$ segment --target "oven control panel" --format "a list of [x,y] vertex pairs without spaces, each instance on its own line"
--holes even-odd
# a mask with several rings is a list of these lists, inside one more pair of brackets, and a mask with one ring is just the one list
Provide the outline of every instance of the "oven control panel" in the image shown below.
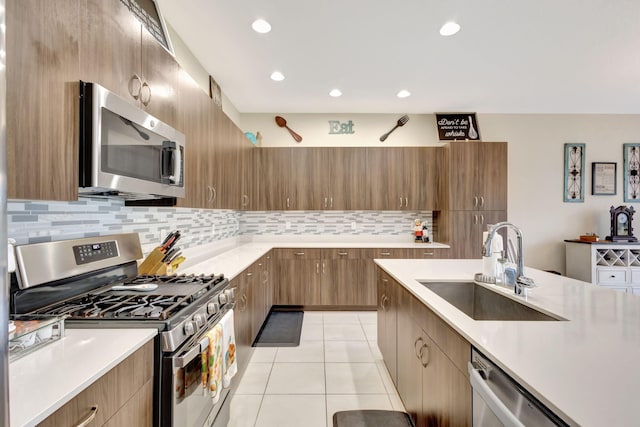
[[106,242],[95,243],[73,246],[73,250],[75,259],[77,265],[85,264],[105,259],[117,257],[118,255],[117,245],[115,241],[110,241]]

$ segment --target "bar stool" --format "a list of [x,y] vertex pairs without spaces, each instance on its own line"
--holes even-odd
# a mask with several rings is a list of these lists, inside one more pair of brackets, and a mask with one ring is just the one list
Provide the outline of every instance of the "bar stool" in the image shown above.
[[381,410],[350,410],[346,411],[340,411],[333,414],[333,427],[415,427],[410,417],[407,413],[399,411]]

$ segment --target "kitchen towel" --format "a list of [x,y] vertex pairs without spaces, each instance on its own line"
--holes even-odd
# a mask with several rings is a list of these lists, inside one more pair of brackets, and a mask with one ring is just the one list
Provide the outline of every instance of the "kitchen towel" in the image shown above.
[[233,310],[229,310],[223,317],[220,323],[222,327],[223,351],[223,385],[226,389],[230,386],[231,378],[237,373],[236,348],[236,344],[234,330],[234,317]]
[[203,365],[203,385],[206,391],[211,397],[214,404],[217,403],[220,397],[222,386],[222,366],[223,362],[222,339],[222,327],[219,323],[206,334],[209,342],[208,348],[206,365]]

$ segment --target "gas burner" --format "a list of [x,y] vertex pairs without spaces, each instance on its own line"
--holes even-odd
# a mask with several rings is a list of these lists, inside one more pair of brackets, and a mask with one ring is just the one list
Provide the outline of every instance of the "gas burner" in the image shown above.
[[127,281],[126,284],[136,284],[159,283],[186,284],[204,284],[210,287],[224,281],[224,275],[197,275],[191,274],[189,275],[140,275]]

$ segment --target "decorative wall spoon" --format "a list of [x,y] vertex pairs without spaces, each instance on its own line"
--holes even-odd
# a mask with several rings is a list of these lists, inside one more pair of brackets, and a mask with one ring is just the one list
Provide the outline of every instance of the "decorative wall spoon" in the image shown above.
[[279,116],[275,116],[275,120],[278,126],[281,127],[286,128],[294,139],[298,143],[302,141],[302,137],[287,126],[287,122],[286,121],[283,117]]

